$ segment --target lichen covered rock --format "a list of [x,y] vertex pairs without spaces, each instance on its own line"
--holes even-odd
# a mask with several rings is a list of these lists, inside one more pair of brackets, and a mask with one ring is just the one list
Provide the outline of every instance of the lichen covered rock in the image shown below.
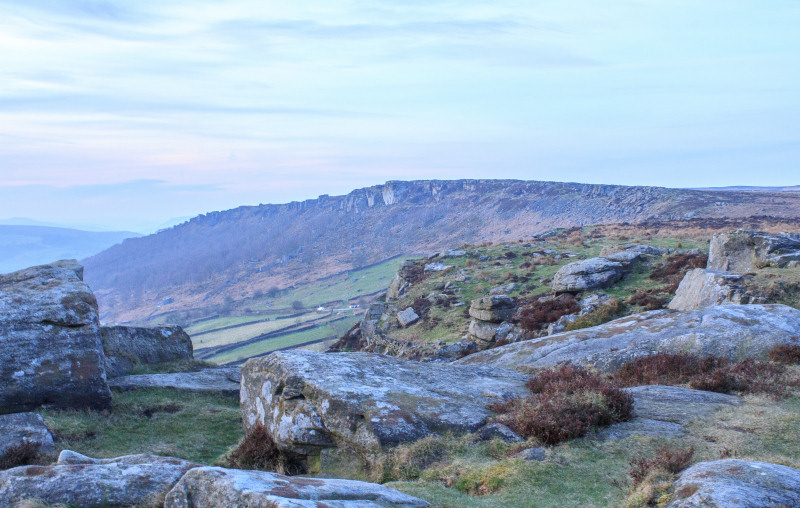
[[167,325],[156,327],[134,327],[124,326],[102,327],[101,334],[106,360],[106,368],[108,377],[117,377],[125,374],[138,364],[148,364],[182,360],[189,360],[193,358],[193,351],[191,339],[179,325]]
[[717,305],[736,304],[743,304],[749,301],[743,281],[744,275],[698,268],[687,272],[680,284],[673,299],[669,304],[669,309],[678,310],[693,310]]
[[714,235],[710,243],[709,257],[707,268],[712,270],[727,271],[735,273],[747,273],[766,266],[783,267],[794,261],[800,261],[800,233],[782,233],[774,234],[741,229],[731,232]]

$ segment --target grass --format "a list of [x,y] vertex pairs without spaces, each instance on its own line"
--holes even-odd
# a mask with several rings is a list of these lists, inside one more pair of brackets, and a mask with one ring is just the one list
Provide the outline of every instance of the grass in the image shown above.
[[354,324],[358,321],[360,317],[351,317],[346,319],[314,328],[269,339],[246,345],[211,357],[209,361],[216,364],[224,364],[255,356],[263,355],[276,350],[332,336],[339,337]]
[[125,392],[113,392],[114,406],[112,411],[66,410],[40,410],[46,425],[53,433],[57,450],[69,449],[92,457],[107,458],[130,454],[149,453],[183,458],[210,465],[242,437],[240,407],[236,398],[214,394],[196,393],[167,389],[145,389]]

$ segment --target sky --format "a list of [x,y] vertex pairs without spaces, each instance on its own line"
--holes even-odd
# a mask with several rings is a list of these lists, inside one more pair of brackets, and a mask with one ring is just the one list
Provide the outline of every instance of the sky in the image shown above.
[[149,231],[174,218],[240,206],[308,199],[393,180],[420,179],[504,178],[679,187],[800,185],[800,0],[549,0],[460,0],[223,1],[0,0],[0,218],[24,217],[74,226]]

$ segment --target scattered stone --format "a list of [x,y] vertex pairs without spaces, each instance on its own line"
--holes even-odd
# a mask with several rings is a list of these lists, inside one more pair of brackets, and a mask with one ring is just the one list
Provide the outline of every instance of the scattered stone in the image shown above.
[[579,302],[580,309],[580,315],[585,315],[595,311],[601,306],[609,302],[611,298],[608,294],[597,293],[596,294],[592,294],[584,298]]
[[478,430],[493,413],[488,407],[492,403],[528,394],[525,384],[527,376],[505,369],[410,361],[392,357],[367,353],[322,354],[299,350],[274,352],[264,357],[249,360],[244,366],[241,399],[244,426],[247,431],[260,422],[265,426],[280,448],[304,455],[317,456],[325,448],[336,447],[361,453],[371,453],[400,443],[414,441],[425,436],[447,432],[464,433]]
[[450,265],[446,265],[442,263],[434,262],[436,263],[430,263],[425,266],[424,271],[429,272],[445,272],[454,268],[454,266]]
[[196,392],[216,392],[233,396],[239,396],[240,385],[237,380],[240,368],[236,367],[224,367],[222,368],[210,368],[195,372],[187,372],[167,374],[152,374],[123,376],[109,380],[109,386],[116,390],[125,391],[144,388],[168,388]]
[[464,250],[450,250],[443,252],[441,255],[442,258],[449,258],[462,257],[467,255],[467,252]]
[[744,275],[698,268],[687,272],[680,284],[673,299],[668,305],[668,309],[679,310],[691,310],[718,305],[740,304],[749,303],[749,298],[745,295],[746,289],[743,283]]
[[109,378],[125,375],[135,366],[139,364],[148,364],[182,360],[189,360],[193,358],[193,351],[191,339],[179,325],[169,325],[151,328],[119,326],[101,328],[101,334],[106,360],[106,370]]
[[683,472],[675,483],[673,498],[666,508],[728,508],[795,507],[800,506],[800,470],[781,465],[769,463],[734,459],[727,459],[694,464]]
[[107,385],[96,298],[81,278],[83,268],[73,259],[34,267],[0,276],[0,413],[22,412],[45,405],[66,408],[85,408],[106,409],[111,407],[111,394]]
[[555,323],[551,323],[547,326],[546,331],[547,335],[553,335],[565,331],[568,325],[576,321],[578,317],[577,313],[561,316]]
[[478,320],[498,323],[510,319],[515,311],[514,303],[512,299],[505,295],[496,295],[492,296],[479,298],[472,301],[469,311],[470,316]]
[[478,431],[477,436],[478,440],[483,441],[490,441],[496,438],[509,443],[521,442],[525,440],[518,434],[505,425],[500,423],[494,422],[496,423],[491,423],[485,426]]
[[566,265],[557,271],[553,278],[552,287],[554,292],[577,292],[610,286],[622,278],[625,269],[623,264],[603,258],[598,257],[572,263]]
[[414,310],[411,306],[405,309],[405,310],[397,312],[397,319],[400,325],[405,328],[414,324],[419,321],[420,317]]
[[0,450],[0,459],[12,448],[23,444],[26,442],[31,443],[35,446],[39,453],[45,454],[54,452],[54,443],[53,438],[49,431],[44,424],[42,417],[35,413],[28,412],[24,413],[17,413],[4,415],[0,415]]
[[535,461],[540,462],[546,459],[546,452],[543,448],[534,447],[523,450],[518,453],[514,455],[514,457],[528,461]]
[[800,233],[781,233],[775,234],[741,229],[731,232],[714,235],[711,240],[707,268],[711,270],[726,271],[737,273],[748,273],[765,266],[784,267],[792,261],[800,261]]
[[190,470],[167,495],[163,508],[210,508],[233,507],[318,508],[323,506],[333,508],[404,508],[427,507],[430,503],[384,486],[355,480],[323,479],[284,476],[280,474],[260,471],[248,471],[215,467],[201,467]]
[[153,507],[163,506],[165,496],[187,471],[200,465],[181,459],[146,454],[125,456],[112,459],[95,459],[65,450],[55,465],[47,466],[23,466],[0,472],[0,506],[14,506],[20,501],[33,499],[52,504],[62,503],[71,506],[130,506]]
[[516,284],[514,283],[510,283],[508,284],[499,286],[491,289],[489,292],[490,295],[505,295],[509,294],[515,290]]
[[612,372],[630,361],[659,352],[687,352],[705,356],[723,357],[735,361],[745,358],[765,358],[769,350],[777,345],[793,343],[800,334],[800,311],[784,305],[722,305],[691,311],[658,310],[632,315],[598,326],[515,343],[480,352],[454,362],[463,365],[482,365],[517,369],[523,373],[568,362],[594,368],[603,372]]
[[653,256],[660,256],[671,253],[672,249],[664,249],[646,245],[627,243],[625,244],[621,244],[603,247],[600,253],[600,257],[604,257],[608,258],[610,256],[624,251],[633,252]]
[[649,385],[625,389],[634,397],[634,419],[626,422],[617,423],[599,430],[597,434],[600,439],[620,439],[634,434],[658,437],[679,437],[685,433],[685,425],[697,418],[705,417],[721,408],[740,405],[740,400],[736,396],[672,386]]

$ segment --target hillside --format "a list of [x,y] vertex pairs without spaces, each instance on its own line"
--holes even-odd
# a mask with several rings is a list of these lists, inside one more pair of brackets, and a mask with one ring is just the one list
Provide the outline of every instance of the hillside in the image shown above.
[[800,195],[789,193],[713,191],[507,180],[400,181],[356,190],[344,196],[324,196],[303,202],[245,207],[198,216],[187,223],[147,237],[132,239],[85,260],[86,278],[99,297],[103,319],[110,322],[143,319],[153,313],[200,308],[221,303],[227,298],[235,300],[250,298],[273,288],[281,289],[380,261],[399,254],[422,254],[466,243],[514,240],[557,228],[602,224],[695,218],[738,218],[755,216],[800,217]]
[[29,266],[42,264],[61,259],[78,259],[93,255],[128,238],[136,237],[141,235],[131,232],[96,232],[56,227],[29,225],[0,225],[0,273],[5,273],[21,269]]

